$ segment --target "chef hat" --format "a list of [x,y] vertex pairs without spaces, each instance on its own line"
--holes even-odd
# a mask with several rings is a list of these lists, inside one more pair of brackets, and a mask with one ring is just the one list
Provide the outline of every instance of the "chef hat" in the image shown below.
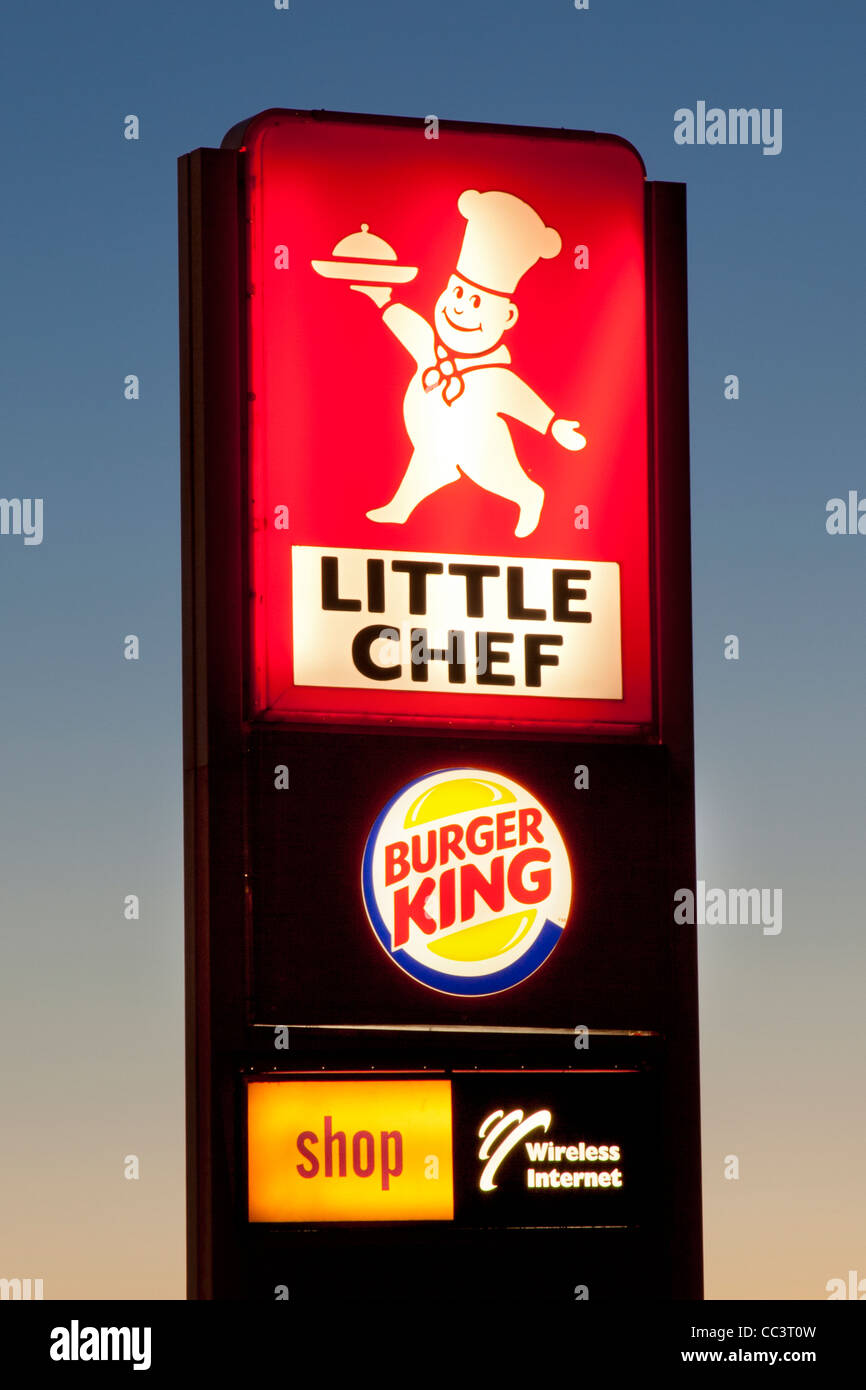
[[502,294],[512,293],[522,275],[541,258],[548,259],[558,255],[562,244],[559,232],[545,224],[532,207],[517,197],[507,192],[466,190],[458,198],[458,210],[468,220],[456,269],[458,274],[480,288]]

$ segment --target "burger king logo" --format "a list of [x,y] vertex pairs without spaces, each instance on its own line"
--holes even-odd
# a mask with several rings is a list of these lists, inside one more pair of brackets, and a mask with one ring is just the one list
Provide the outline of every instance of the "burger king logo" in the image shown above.
[[497,993],[521,983],[540,967],[559,941],[571,906],[572,880],[567,851],[555,822],[538,800],[521,785],[501,775],[475,769],[454,769],[430,774],[405,785],[384,807],[372,828],[364,851],[362,876],[365,910],[381,946],[401,969],[428,987],[453,995],[482,996]]

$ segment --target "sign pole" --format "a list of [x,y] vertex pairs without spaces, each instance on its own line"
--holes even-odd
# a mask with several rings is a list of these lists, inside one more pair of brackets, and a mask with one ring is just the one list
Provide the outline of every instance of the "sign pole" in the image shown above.
[[242,541],[245,491],[241,468],[243,449],[242,273],[239,228],[239,155],[229,151],[202,149],[179,160],[183,635],[187,1081],[188,1291],[191,1298],[232,1297],[238,1291],[231,1214],[234,1198],[234,1148],[226,1102],[230,1054],[241,1055],[244,1042],[243,996],[235,987],[244,974],[244,856],[239,811],[243,801],[242,645],[244,596]]
[[666,1104],[672,1173],[669,1215],[672,1245],[679,1255],[674,1264],[672,1298],[703,1297],[701,1210],[700,1084],[699,1080],[697,941],[696,929],[673,924],[674,892],[683,887],[694,892],[696,879],[689,446],[686,191],[680,183],[650,182],[647,186],[647,233],[649,284],[649,359],[652,375],[652,451],[655,479],[655,557],[659,710],[659,740],[668,751],[670,771],[670,870],[668,908],[671,916],[672,1000]]

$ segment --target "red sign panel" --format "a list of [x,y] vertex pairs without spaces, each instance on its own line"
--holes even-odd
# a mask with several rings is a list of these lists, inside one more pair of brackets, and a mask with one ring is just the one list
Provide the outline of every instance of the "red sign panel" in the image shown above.
[[425,124],[278,113],[258,117],[247,130],[251,553],[254,714],[268,718],[533,728],[645,727],[652,722],[650,539],[643,166],[633,148],[617,138],[442,126],[436,139]]

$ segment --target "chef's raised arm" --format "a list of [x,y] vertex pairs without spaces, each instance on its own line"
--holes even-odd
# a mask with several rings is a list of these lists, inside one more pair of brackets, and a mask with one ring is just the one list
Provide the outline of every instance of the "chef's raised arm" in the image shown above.
[[407,350],[419,366],[428,365],[435,361],[434,345],[434,332],[430,324],[417,312],[400,303],[391,303],[383,311],[383,322]]
[[435,360],[434,347],[435,339],[433,329],[421,315],[404,305],[397,303],[389,303],[392,289],[382,286],[372,286],[352,285],[352,289],[364,294],[380,307],[384,308],[383,321],[419,365],[429,365]]

